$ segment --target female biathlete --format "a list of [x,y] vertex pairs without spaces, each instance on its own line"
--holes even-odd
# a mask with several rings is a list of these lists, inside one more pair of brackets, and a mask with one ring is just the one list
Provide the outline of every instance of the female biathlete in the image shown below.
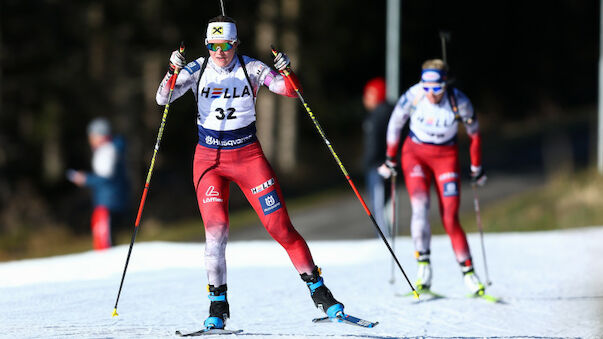
[[[332,317],[343,311],[343,305],[336,300],[324,283],[305,241],[293,227],[287,212],[279,183],[256,138],[256,95],[262,85],[277,94],[295,97],[297,93],[282,76],[260,61],[236,53],[238,42],[235,20],[225,16],[218,16],[209,21],[205,43],[210,57],[201,57],[187,65],[183,56],[178,50],[171,54],[169,70],[159,87],[156,98],[158,105],[166,105],[169,93],[168,82],[176,69],[182,69],[179,73],[172,96],[173,101],[191,89],[197,103],[198,144],[194,156],[193,183],[205,229],[206,243],[205,256],[210,304],[209,315],[204,324],[208,328],[224,328],[225,321],[230,315],[227,297],[227,281],[225,253],[229,230],[228,205],[230,181],[236,183],[243,192],[271,236],[284,247],[297,271],[310,290],[311,296],[316,306]],[[290,68],[290,60],[286,54],[280,52],[274,59],[276,69],[281,71]],[[295,75],[289,70],[293,81],[297,82]]]
[[481,164],[481,141],[478,124],[471,102],[461,91],[446,85],[447,66],[442,60],[434,59],[425,61],[422,67],[421,81],[409,89],[399,99],[388,123],[386,161],[378,170],[385,177],[389,177],[394,171],[401,130],[405,123],[410,120],[410,132],[402,147],[401,164],[412,208],[411,233],[415,248],[415,255],[418,261],[417,286],[419,290],[430,289],[432,280],[432,271],[430,263],[430,246],[431,234],[428,213],[430,202],[430,185],[434,180],[439,202],[439,207],[443,225],[451,240],[457,262],[460,264],[466,286],[474,294],[483,294],[485,289],[474,271],[470,251],[465,233],[461,227],[458,214],[460,199],[460,182],[457,139],[458,121],[462,121],[470,138],[471,176],[473,182],[483,186],[486,180]]

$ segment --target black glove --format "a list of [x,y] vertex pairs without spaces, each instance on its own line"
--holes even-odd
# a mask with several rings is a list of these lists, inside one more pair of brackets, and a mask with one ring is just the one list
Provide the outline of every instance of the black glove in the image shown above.
[[290,65],[290,60],[288,56],[284,53],[280,52],[275,56],[274,60],[274,64],[275,68],[279,71],[283,71],[289,67]]
[[477,185],[482,186],[486,183],[487,179],[487,175],[486,177],[485,172],[482,167],[483,166],[471,166],[471,175],[470,173],[471,179],[471,184],[473,185]]
[[394,159],[390,157],[386,157],[386,161],[378,168],[378,172],[384,179],[388,179],[389,178],[393,175],[397,175],[396,166],[397,165]]

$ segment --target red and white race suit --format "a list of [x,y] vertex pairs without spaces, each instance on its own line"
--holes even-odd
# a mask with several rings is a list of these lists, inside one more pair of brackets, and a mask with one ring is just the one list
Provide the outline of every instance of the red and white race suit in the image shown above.
[[[256,118],[255,105],[256,94],[262,84],[275,93],[288,96],[296,96],[295,91],[282,76],[260,61],[244,56],[242,60],[247,71],[246,75],[237,55],[230,64],[223,68],[216,65],[209,58],[205,70],[201,73],[204,58],[200,58],[188,64],[178,75],[172,97],[173,101],[191,89],[196,100],[198,112],[197,119],[199,138],[194,157],[193,172],[193,182],[206,233],[205,264],[210,284],[216,286],[226,284],[226,270],[225,249],[229,233],[228,202],[230,181],[238,185],[256,212],[269,234],[284,247],[298,272],[310,274],[315,265],[306,242],[292,226],[278,181],[273,170],[265,157],[255,134],[256,130],[255,123]],[[171,76],[167,73],[159,88],[156,97],[158,105],[166,105],[169,93],[168,82]]]
[[387,134],[387,155],[392,158],[396,158],[402,127],[410,119],[410,132],[402,147],[401,164],[412,207],[411,232],[416,251],[425,252],[430,250],[431,233],[428,216],[430,201],[429,191],[431,183],[435,182],[442,222],[446,231],[450,237],[457,262],[463,263],[471,259],[467,238],[460,224],[458,213],[460,201],[460,176],[457,139],[458,121],[462,121],[471,140],[470,146],[471,164],[476,167],[481,166],[481,142],[478,123],[475,117],[472,105],[466,95],[456,88],[449,88],[445,91],[453,91],[458,110],[456,115],[450,102],[448,93],[444,93],[442,100],[436,104],[432,104],[425,96],[424,90],[419,83],[409,89],[398,101],[390,119]]

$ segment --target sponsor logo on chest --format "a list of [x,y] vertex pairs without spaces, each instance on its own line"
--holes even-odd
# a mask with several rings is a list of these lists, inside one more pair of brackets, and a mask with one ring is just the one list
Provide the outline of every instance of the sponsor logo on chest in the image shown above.
[[450,112],[446,111],[441,111],[439,112],[427,112],[425,113],[421,112],[415,115],[413,120],[425,126],[431,127],[444,128],[449,128],[453,126],[456,122],[454,114]]
[[200,97],[216,99],[217,98],[239,98],[248,96],[252,96],[249,86],[245,85],[242,89],[237,87],[203,87],[200,92]]

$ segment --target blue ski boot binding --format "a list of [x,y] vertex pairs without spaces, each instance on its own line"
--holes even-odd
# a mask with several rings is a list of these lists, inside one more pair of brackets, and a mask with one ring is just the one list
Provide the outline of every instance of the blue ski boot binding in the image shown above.
[[311,274],[304,273],[300,275],[302,279],[307,285],[310,291],[311,297],[316,307],[326,313],[329,318],[335,318],[339,315],[343,316],[344,305],[336,300],[329,289],[325,285],[323,279],[320,275],[321,273],[319,268],[315,266],[315,267]]
[[226,320],[230,316],[229,311],[229,305],[227,299],[227,288],[226,284],[216,287],[212,285],[208,285],[208,289],[210,302],[209,317],[205,320],[204,325],[207,329],[224,329]]

